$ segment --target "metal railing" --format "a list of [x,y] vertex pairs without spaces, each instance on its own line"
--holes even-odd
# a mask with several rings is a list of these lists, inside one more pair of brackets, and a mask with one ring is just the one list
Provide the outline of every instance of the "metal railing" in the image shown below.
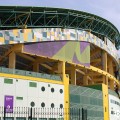
[[38,108],[20,107],[10,108],[0,107],[0,119],[3,120],[65,120],[63,119],[68,118],[70,120],[87,120],[87,109],[81,108],[68,108],[70,109],[62,108]]
[[53,80],[56,80],[61,81],[62,80],[60,76],[58,75],[53,75],[42,73],[40,73],[28,71],[23,70],[13,69],[2,67],[0,67],[0,71],[1,73],[14,74],[18,75],[29,76],[33,77],[42,78]]

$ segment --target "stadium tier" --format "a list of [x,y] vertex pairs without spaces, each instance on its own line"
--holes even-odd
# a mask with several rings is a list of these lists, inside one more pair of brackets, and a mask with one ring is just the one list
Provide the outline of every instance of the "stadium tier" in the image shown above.
[[114,25],[108,21],[98,16],[92,14],[74,10],[58,8],[36,7],[10,6],[0,6],[0,120],[38,120],[120,120],[120,98],[119,91],[120,87],[119,76],[119,63],[118,50],[120,47],[120,33]]

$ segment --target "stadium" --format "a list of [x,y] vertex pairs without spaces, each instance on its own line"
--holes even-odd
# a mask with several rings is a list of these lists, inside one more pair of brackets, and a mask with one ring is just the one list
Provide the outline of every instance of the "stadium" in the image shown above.
[[0,6],[0,120],[40,120],[120,120],[120,101],[119,90],[120,86],[119,77],[119,63],[118,50],[120,47],[120,34],[116,27],[110,22],[98,16],[88,13],[80,11],[68,9],[59,8],[37,7],[9,6]]

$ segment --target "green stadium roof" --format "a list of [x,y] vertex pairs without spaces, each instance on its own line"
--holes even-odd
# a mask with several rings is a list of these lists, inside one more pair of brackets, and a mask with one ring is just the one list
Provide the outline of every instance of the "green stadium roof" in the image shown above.
[[116,27],[110,22],[98,16],[88,13],[80,11],[68,9],[58,8],[40,7],[35,7],[17,6],[0,6],[0,29],[3,30],[19,28],[26,28],[24,27],[31,28],[46,28],[50,27],[59,28],[81,29],[84,30],[89,31],[97,36],[101,38],[106,37],[110,39],[111,41],[115,43],[117,48],[119,48],[120,44],[120,34]]

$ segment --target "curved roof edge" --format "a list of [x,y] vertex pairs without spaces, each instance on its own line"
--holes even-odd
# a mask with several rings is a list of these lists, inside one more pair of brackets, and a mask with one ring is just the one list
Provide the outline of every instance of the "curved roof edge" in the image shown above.
[[111,41],[115,43],[117,48],[120,46],[120,34],[118,30],[112,23],[105,19],[96,15],[89,13],[81,11],[69,9],[62,8],[44,7],[23,6],[22,6],[0,6],[0,29],[8,29],[19,28],[19,26],[25,25],[29,28],[48,27],[60,27],[77,29],[81,29],[89,31],[96,35],[100,37],[106,37],[110,39]]

